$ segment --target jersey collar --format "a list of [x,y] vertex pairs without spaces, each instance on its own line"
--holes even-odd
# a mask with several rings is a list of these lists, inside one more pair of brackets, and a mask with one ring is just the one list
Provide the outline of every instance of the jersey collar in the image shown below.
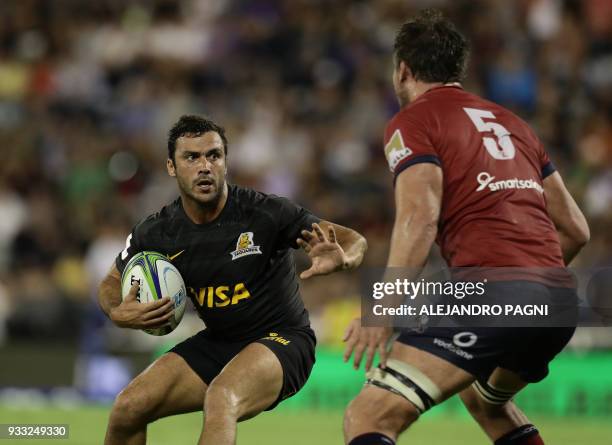
[[426,91],[423,95],[430,93],[430,92],[439,90],[443,88],[457,88],[463,90],[463,86],[458,82],[451,82],[438,86],[434,87]]
[[177,200],[178,211],[181,218],[187,221],[187,223],[194,227],[201,228],[206,228],[221,225],[230,211],[230,208],[233,207],[234,201],[233,193],[234,189],[233,185],[228,183],[228,194],[226,202],[223,208],[219,214],[214,220],[201,224],[194,223],[185,212],[180,196]]

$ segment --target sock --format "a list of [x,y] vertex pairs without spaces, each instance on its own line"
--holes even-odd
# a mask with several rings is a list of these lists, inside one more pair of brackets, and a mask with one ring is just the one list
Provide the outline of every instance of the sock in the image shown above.
[[495,441],[493,445],[545,445],[536,427],[531,424],[524,425],[504,435]]
[[396,445],[394,441],[387,436],[379,433],[373,432],[360,435],[351,440],[348,445]]

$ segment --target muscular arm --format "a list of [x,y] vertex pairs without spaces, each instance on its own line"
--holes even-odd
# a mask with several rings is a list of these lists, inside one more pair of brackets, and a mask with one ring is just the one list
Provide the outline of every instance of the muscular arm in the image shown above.
[[583,247],[590,240],[590,232],[586,219],[566,187],[559,173],[555,172],[545,178],[543,182],[545,196],[547,203],[547,210],[558,232],[565,264],[568,265]]
[[[387,267],[411,268],[408,277],[404,271],[400,277],[415,280],[424,266],[436,236],[441,206],[443,178],[441,169],[436,165],[428,163],[419,163],[408,168],[397,177],[395,191],[396,215],[391,239],[391,243]],[[343,339],[346,343],[344,358],[346,362],[354,351],[353,367],[357,370],[364,354],[366,355],[366,370],[369,370],[373,362],[375,351],[379,352],[381,366],[385,366],[387,358],[387,343],[393,332],[391,322],[386,324],[379,320],[385,326],[373,327],[361,327],[361,319],[355,319],[350,324]],[[385,304],[389,307],[398,305],[402,301],[402,296],[389,296]],[[384,281],[392,282],[394,278],[392,270],[388,270]]]
[[99,286],[98,299],[99,306],[106,315],[110,318],[111,310],[119,305],[122,301],[121,294],[121,276],[114,262],[110,270]]
[[421,163],[413,166],[403,172],[397,177],[395,189],[395,197],[396,215],[391,238],[390,249],[387,267],[393,267],[414,268],[415,272],[420,271],[425,264],[432,245],[436,237],[441,206],[443,178],[441,169],[436,165],[428,163]]
[[[395,188],[395,200],[396,214],[390,242],[390,248],[384,280],[389,283],[399,279],[417,280],[425,264],[437,234],[442,195],[442,169],[433,164],[421,163],[411,167],[397,177]],[[385,303],[386,307],[398,307],[403,301],[403,297],[399,295],[385,297]]]

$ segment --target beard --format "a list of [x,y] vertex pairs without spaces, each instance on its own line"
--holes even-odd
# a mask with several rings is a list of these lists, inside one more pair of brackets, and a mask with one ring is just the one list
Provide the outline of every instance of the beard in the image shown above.
[[180,180],[178,182],[182,195],[202,208],[211,209],[216,208],[222,198],[226,182],[225,177],[217,178],[213,178],[207,177],[205,181],[204,178],[191,182]]

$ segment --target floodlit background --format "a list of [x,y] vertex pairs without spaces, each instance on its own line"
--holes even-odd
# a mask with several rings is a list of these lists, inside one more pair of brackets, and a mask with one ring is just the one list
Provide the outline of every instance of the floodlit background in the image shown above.
[[[160,351],[201,328],[201,323],[191,312],[173,335],[162,338],[118,330],[105,320],[95,301],[96,287],[124,243],[132,224],[176,197],[175,183],[165,174],[166,132],[182,113],[207,114],[228,129],[230,181],[294,199],[322,217],[360,230],[370,242],[366,265],[384,266],[393,215],[392,184],[382,151],[382,131],[387,120],[398,110],[391,84],[391,45],[401,22],[426,5],[440,7],[472,41],[472,56],[465,88],[510,108],[533,125],[587,216],[593,235],[590,243],[575,263],[583,267],[612,266],[612,2],[608,0],[414,0],[394,1],[305,0],[77,1],[3,0],[0,7],[0,422],[29,421],[71,423],[74,444],[101,443],[109,403],[116,393]],[[270,415],[244,424],[240,443],[309,443],[314,434],[321,444],[340,443],[340,411],[361,386],[363,376],[342,365],[338,352],[341,331],[359,309],[353,288],[355,274],[317,278],[303,284],[303,294],[321,343],[317,366],[306,389]],[[547,381],[530,389],[519,399],[529,414],[541,420],[545,438],[555,438],[558,444],[608,443],[612,430],[608,420],[612,414],[612,329],[581,329]],[[412,433],[413,443],[488,443],[453,400],[436,410]],[[172,431],[181,431],[182,442],[194,443],[200,427],[199,414],[157,423],[151,434],[152,443],[175,441]],[[580,424],[581,436],[572,436]]]

